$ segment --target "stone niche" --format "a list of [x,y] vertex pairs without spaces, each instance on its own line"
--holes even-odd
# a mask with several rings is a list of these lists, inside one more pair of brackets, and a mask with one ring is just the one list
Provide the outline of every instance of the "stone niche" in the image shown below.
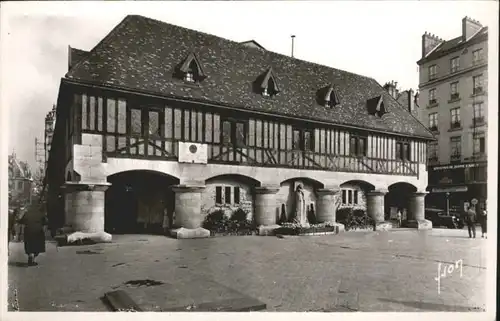
[[299,179],[293,180],[286,181],[282,183],[279,190],[276,195],[277,203],[277,214],[279,218],[281,218],[283,205],[285,205],[285,210],[287,222],[294,217],[295,201],[295,191],[298,185],[302,184],[304,191],[304,195],[306,206],[309,209],[312,204],[316,213],[316,206],[317,198],[315,192],[316,187],[313,183],[306,179]]

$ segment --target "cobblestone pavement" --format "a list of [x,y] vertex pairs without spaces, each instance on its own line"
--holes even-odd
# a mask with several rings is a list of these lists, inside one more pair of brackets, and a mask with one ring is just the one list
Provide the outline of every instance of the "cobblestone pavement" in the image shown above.
[[[251,236],[246,237],[222,237],[193,240],[179,240],[158,236],[130,235],[114,236],[114,243],[56,248],[55,243],[47,243],[47,252],[39,258],[39,266],[26,267],[22,243],[11,243],[9,262],[9,300],[12,306],[16,292],[20,311],[107,311],[100,298],[104,293],[123,286],[124,282],[139,279],[149,279],[164,282],[162,290],[154,292],[152,287],[136,292],[136,299],[142,304],[178,306],[233,297],[241,294],[255,298],[267,304],[267,311],[482,311],[485,306],[486,262],[486,241],[482,239],[469,239],[465,230],[435,230],[429,231],[402,230],[387,232],[351,232],[330,236],[290,237],[283,238]],[[440,261],[443,271],[458,260],[463,260],[462,276],[458,267],[452,274],[441,279],[439,294],[436,278]]]

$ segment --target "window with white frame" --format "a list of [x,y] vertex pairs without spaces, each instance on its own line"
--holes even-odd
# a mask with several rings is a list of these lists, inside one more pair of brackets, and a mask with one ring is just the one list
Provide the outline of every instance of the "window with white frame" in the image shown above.
[[429,128],[432,130],[437,130],[438,126],[438,113],[432,113],[430,114],[429,115]]
[[451,59],[450,60],[450,67],[451,73],[454,73],[458,71],[459,69],[459,61],[460,63],[459,57],[455,57]]
[[457,99],[459,98],[458,85],[460,83],[456,82],[454,82],[450,84],[450,99]]
[[429,90],[429,105],[435,104],[437,103],[436,96],[436,89],[434,88]]
[[478,102],[480,103],[474,103],[473,106],[473,123],[476,124],[480,124],[484,122],[484,106],[483,102]]
[[437,160],[438,158],[438,143],[436,142],[432,142],[428,144],[428,156],[429,160]]
[[478,94],[483,92],[483,76],[482,74],[473,77],[473,94]]
[[458,128],[461,126],[460,113],[460,108],[458,107],[450,110],[451,124],[451,128]]
[[436,78],[437,76],[437,65],[432,65],[430,66],[429,67],[429,80],[432,80]]
[[481,48],[476,50],[475,49],[472,53],[473,59],[473,65],[475,65],[483,61],[483,49]]
[[240,187],[236,186],[224,186],[220,185],[215,187],[215,203],[221,205],[235,205],[240,204],[241,198],[240,200],[241,195],[240,192]]
[[342,189],[342,205],[349,206],[359,205],[359,201],[360,194],[359,196],[359,191],[355,189]]
[[454,158],[459,158],[461,155],[461,137],[459,136],[455,136],[450,138],[451,152],[451,157]]
[[473,153],[476,154],[481,154],[485,153],[485,134],[483,133],[476,133],[473,137]]

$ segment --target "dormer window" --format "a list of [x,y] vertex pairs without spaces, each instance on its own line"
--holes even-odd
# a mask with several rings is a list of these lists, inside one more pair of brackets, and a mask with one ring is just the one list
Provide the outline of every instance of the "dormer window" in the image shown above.
[[258,77],[254,84],[256,92],[262,94],[263,97],[272,97],[276,95],[280,92],[277,82],[276,78],[271,67],[265,73]]
[[380,117],[381,117],[388,112],[387,111],[384,102],[383,95],[376,97],[368,100],[367,102],[368,112],[373,115]]
[[195,83],[200,82],[207,77],[206,76],[203,71],[203,70],[199,61],[194,53],[190,53],[179,68],[178,71],[179,76],[181,76],[183,80],[189,83]]
[[327,89],[324,97],[324,101],[325,107],[329,107],[330,108],[340,104],[340,101],[336,91],[333,85],[330,85]]

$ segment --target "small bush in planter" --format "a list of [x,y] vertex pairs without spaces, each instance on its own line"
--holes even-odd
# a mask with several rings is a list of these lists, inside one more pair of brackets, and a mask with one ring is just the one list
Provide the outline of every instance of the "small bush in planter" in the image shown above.
[[362,209],[355,209],[352,214],[357,217],[364,217],[366,215],[366,211]]
[[247,214],[243,209],[239,208],[232,213],[230,220],[232,221],[241,222],[246,222],[247,220]]
[[217,210],[207,215],[203,223],[204,228],[217,233],[222,233],[227,232],[229,225],[229,221],[225,214],[223,210]]

